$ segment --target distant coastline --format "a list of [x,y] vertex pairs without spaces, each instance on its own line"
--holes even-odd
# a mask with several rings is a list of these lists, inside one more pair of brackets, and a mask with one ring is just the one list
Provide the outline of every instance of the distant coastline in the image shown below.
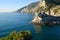
[[[24,13],[36,13],[37,11],[39,12],[39,11],[45,11],[45,13],[49,15],[49,10],[51,13],[50,13],[51,15],[58,15],[58,14],[60,15],[60,3],[57,1],[57,2],[55,1],[52,3],[52,2],[50,2],[50,0],[46,1],[46,0],[43,0],[38,2],[34,2],[26,6],[17,10],[16,12],[24,12]],[[52,0],[51,1],[52,1]],[[58,3],[57,3],[58,2]]]

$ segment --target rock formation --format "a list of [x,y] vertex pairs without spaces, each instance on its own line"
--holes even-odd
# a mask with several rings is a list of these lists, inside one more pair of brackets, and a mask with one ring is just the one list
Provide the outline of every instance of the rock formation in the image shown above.
[[41,13],[37,13],[36,12],[35,17],[32,21],[32,24],[36,24],[45,25],[60,25],[60,16],[47,15],[48,14],[44,13],[44,11],[39,12]]

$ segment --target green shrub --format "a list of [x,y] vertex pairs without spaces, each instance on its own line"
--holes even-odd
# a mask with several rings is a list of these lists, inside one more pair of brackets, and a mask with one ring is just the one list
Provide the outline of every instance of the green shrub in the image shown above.
[[31,40],[31,32],[28,30],[25,31],[17,32],[16,31],[12,32],[7,36],[3,38],[0,38],[0,40]]

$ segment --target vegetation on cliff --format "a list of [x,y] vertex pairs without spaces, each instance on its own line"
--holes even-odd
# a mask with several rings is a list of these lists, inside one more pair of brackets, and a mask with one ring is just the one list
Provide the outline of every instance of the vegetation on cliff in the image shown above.
[[45,11],[48,15],[50,10],[50,14],[56,14],[56,15],[60,13],[60,0],[40,0],[42,1],[32,3],[25,7],[23,7],[23,8],[18,10],[18,12],[22,12],[20,11],[24,12],[29,13],[29,12],[34,13],[37,11],[37,12],[41,11]]
[[60,5],[60,0],[45,0],[45,1],[53,4]]
[[27,31],[17,32],[15,31],[11,33],[7,36],[3,38],[0,38],[0,40],[31,40],[31,32],[29,30],[25,30]]
[[29,10],[29,11],[36,6],[38,6],[36,5],[40,2],[35,2],[33,3],[32,3],[22,8],[17,10],[17,12],[22,12],[20,11],[26,12],[22,10],[26,9]]

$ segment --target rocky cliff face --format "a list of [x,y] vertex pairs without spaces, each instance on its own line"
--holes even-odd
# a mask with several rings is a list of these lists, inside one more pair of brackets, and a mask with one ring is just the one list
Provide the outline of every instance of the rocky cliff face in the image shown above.
[[46,6],[47,11],[45,11],[47,14],[50,13],[50,15],[58,16],[59,15],[60,17],[60,0],[45,0],[47,7]]
[[60,14],[60,0],[42,0],[39,2],[31,3],[31,4],[21,9],[20,10],[20,11],[28,13],[28,12],[33,13],[41,11],[45,11],[46,14],[51,15],[55,15]]

